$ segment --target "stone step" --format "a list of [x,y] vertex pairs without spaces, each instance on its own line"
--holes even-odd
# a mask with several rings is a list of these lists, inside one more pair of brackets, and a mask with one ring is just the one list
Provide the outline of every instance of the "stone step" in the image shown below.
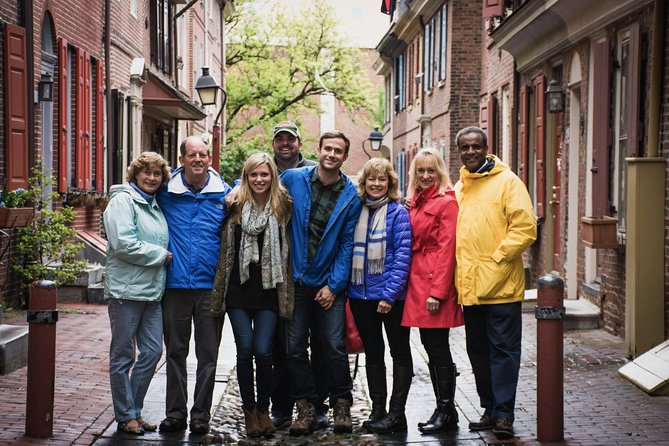
[[87,295],[88,303],[93,304],[107,304],[109,299],[105,299],[104,292],[104,282],[100,282],[95,284],[94,284],[87,287]]
[[28,326],[20,326],[16,325],[0,324],[0,375],[8,374],[27,365],[28,339]]
[[[574,330],[595,329],[599,328],[600,314],[599,307],[583,299],[564,299],[565,315],[564,330]],[[523,312],[533,313],[537,303],[537,289],[528,289],[525,293],[525,299],[523,302]]]

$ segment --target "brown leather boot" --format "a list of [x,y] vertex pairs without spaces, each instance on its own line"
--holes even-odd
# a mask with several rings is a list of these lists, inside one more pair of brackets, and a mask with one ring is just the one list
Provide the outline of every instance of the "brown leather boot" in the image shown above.
[[350,404],[349,400],[340,398],[337,401],[335,406],[333,410],[333,417],[334,421],[333,426],[334,432],[337,434],[348,433],[352,433],[352,420],[350,410]]
[[318,422],[314,405],[303,399],[296,401],[297,417],[292,423],[289,428],[289,434],[295,436],[306,435],[313,431],[318,429]]
[[251,411],[243,407],[243,410],[245,418],[245,422],[246,432],[248,437],[256,438],[262,435],[259,424],[257,413],[255,409]]
[[257,409],[256,411],[259,424],[259,428],[261,433],[267,437],[273,436],[276,431],[276,429],[270,417],[268,410],[264,410]]

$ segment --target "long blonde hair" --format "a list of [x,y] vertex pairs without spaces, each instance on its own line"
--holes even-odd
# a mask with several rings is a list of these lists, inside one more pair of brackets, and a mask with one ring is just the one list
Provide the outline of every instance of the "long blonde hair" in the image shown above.
[[411,163],[409,170],[409,187],[407,191],[407,197],[410,198],[414,196],[417,191],[418,183],[417,167],[416,165],[418,161],[424,159],[428,160],[439,176],[439,193],[443,193],[447,189],[452,187],[452,185],[448,174],[446,165],[440,153],[436,149],[430,148],[425,148],[418,151]]
[[358,176],[358,192],[363,201],[367,198],[366,186],[365,184],[368,177],[372,175],[383,175],[387,177],[388,181],[388,190],[387,195],[391,201],[397,201],[400,199],[400,195],[398,191],[399,182],[398,177],[389,161],[384,158],[372,158],[364,164],[361,171]]
[[278,171],[274,162],[267,153],[261,152],[252,155],[246,160],[243,167],[237,201],[238,209],[236,222],[241,223],[241,210],[246,202],[250,202],[254,203],[253,194],[248,181],[248,174],[263,164],[267,164],[271,174],[271,178],[269,199],[271,208],[270,212],[277,220],[279,224],[286,224],[290,217],[292,209],[292,200],[287,190],[279,181]]

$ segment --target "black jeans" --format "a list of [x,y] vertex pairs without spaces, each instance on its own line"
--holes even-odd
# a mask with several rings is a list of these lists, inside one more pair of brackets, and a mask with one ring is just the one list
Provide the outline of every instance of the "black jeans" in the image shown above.
[[367,365],[384,365],[385,347],[382,329],[385,329],[394,366],[413,367],[412,359],[409,341],[410,327],[400,326],[404,307],[404,301],[396,301],[388,314],[382,314],[377,312],[379,301],[375,300],[349,299],[351,309],[365,349],[365,360]]
[[331,405],[339,399],[352,400],[351,390],[352,386],[348,358],[345,348],[345,296],[337,295],[332,305],[328,310],[324,310],[314,299],[319,289],[295,284],[295,305],[293,317],[288,323],[287,356],[289,372],[291,376],[291,392],[295,400],[305,399],[314,404],[318,404],[319,398],[308,353],[308,344],[310,331],[315,342],[320,342],[323,347],[323,356],[327,366],[327,377]]

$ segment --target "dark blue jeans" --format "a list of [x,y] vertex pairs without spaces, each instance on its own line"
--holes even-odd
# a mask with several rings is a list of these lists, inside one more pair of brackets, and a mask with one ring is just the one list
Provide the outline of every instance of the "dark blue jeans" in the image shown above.
[[476,385],[481,405],[494,419],[503,418],[514,420],[515,399],[520,366],[521,350],[522,312],[521,302],[514,303],[464,306],[464,313],[467,351],[474,372]]
[[314,299],[319,289],[296,284],[295,291],[295,306],[293,316],[287,327],[287,360],[289,371],[291,375],[291,387],[292,395],[295,400],[305,399],[316,406],[320,402],[308,353],[308,345],[310,329],[313,325],[312,339],[322,344],[324,361],[327,366],[330,402],[333,407],[338,398],[352,400],[351,392],[352,386],[348,358],[345,348],[345,295],[337,295],[331,308],[325,311]]
[[[269,407],[269,400],[273,385],[272,352],[273,337],[279,314],[271,310],[254,310],[239,308],[228,308],[227,312],[234,335],[237,352],[237,359],[236,366],[241,399],[244,406],[249,410],[256,408],[266,412]],[[254,390],[254,373],[253,360],[255,356],[257,394],[257,401]]]

